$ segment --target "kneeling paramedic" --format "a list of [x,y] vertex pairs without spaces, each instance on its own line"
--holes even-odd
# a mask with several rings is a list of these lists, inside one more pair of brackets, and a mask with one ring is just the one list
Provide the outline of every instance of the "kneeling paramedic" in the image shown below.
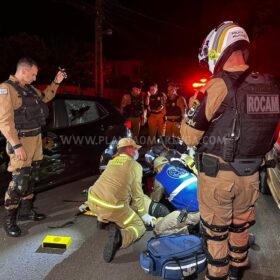
[[211,79],[202,90],[204,98],[196,103],[196,107],[188,113],[186,120],[182,122],[181,135],[187,145],[198,145],[197,162],[199,172],[198,177],[198,194],[202,229],[208,264],[206,278],[211,280],[240,279],[243,269],[249,264],[248,255],[248,228],[255,223],[255,211],[254,206],[259,194],[259,167],[264,161],[264,156],[272,147],[274,142],[273,135],[279,120],[279,100],[280,92],[279,87],[270,75],[251,72],[246,64],[249,51],[249,40],[245,30],[235,23],[227,21],[211,31],[204,41],[199,53],[199,60],[208,66],[213,75]]
[[148,214],[144,205],[144,194],[142,188],[142,167],[136,160],[138,157],[138,149],[142,147],[137,145],[133,139],[129,138],[122,138],[118,143],[117,155],[109,162],[106,168],[94,185],[89,189],[88,196],[89,207],[97,216],[98,221],[103,222],[114,222],[109,225],[109,234],[107,243],[104,248],[103,257],[106,262],[110,262],[119,248],[125,248],[141,237],[145,232],[145,225],[152,226],[156,218]]
[[151,195],[151,198],[156,201],[160,201],[164,194],[168,200],[176,209],[180,210],[185,209],[189,212],[199,212],[197,197],[197,177],[183,168],[171,165],[166,157],[160,156],[154,160],[154,169],[157,174],[155,177],[154,189]]

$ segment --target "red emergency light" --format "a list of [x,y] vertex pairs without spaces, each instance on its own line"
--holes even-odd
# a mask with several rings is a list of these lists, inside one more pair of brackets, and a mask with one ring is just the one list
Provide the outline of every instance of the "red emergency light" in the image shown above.
[[131,120],[126,120],[124,124],[128,129],[131,129],[132,125]]
[[198,82],[194,82],[192,85],[193,88],[197,89],[202,87],[205,86],[205,85],[207,81],[207,79],[203,78]]

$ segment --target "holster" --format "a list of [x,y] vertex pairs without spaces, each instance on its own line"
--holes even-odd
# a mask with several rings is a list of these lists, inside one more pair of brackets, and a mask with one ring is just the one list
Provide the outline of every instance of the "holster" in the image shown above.
[[196,152],[194,156],[195,166],[198,171],[201,171],[202,166],[201,165],[202,157],[202,153]]
[[195,161],[196,167],[199,172],[203,172],[208,176],[212,177],[216,177],[220,166],[218,158],[212,156],[206,155],[201,154],[203,153],[196,153],[195,156]]
[[215,157],[207,155],[203,155],[202,158],[201,164],[202,172],[206,173],[204,174],[211,177],[216,177],[220,169],[219,163],[219,159]]
[[229,163],[235,173],[239,176],[248,176],[252,175],[256,172],[257,172],[261,165],[263,161],[263,159],[261,158],[254,158],[250,159],[236,159],[232,162]]

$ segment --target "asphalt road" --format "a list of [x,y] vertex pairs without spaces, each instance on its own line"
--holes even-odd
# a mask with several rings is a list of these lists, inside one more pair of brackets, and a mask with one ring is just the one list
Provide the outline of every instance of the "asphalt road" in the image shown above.
[[[7,237],[1,225],[0,232],[0,280],[65,280],[105,280],[109,279],[120,280],[131,280],[160,279],[145,274],[139,264],[139,253],[145,249],[146,241],[152,236],[152,232],[147,232],[143,238],[128,248],[118,251],[112,263],[108,264],[103,261],[102,256],[103,247],[107,237],[107,231],[97,230],[95,218],[87,216],[79,216],[73,224],[63,228],[51,229],[47,226],[56,226],[72,220],[78,209],[80,202],[66,202],[62,200],[74,200],[81,201],[86,198],[82,191],[90,186],[94,181],[96,177],[90,177],[70,184],[64,185],[48,191],[38,194],[35,204],[38,211],[47,214],[48,218],[40,222],[20,222],[19,224],[23,232],[22,236],[18,238]],[[271,280],[280,279],[280,268],[278,264],[280,259],[280,237],[279,230],[280,212],[270,196],[261,196],[257,204],[257,223],[251,230],[256,236],[256,244],[250,252],[251,268],[245,272],[244,280]],[[45,250],[41,248],[41,243],[46,235],[72,236],[72,243],[67,250]],[[0,219],[4,217],[4,207],[0,206]],[[204,279],[202,274],[198,279]]]

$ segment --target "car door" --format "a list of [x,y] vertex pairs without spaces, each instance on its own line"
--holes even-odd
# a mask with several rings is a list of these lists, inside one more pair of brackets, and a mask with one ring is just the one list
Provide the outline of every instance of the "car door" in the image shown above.
[[52,103],[50,107],[50,116],[48,122],[47,128],[44,132],[43,139],[44,161],[43,159],[40,175],[40,185],[36,188],[40,190],[52,185],[56,185],[92,174],[98,172],[98,168],[100,155],[106,146],[106,139],[105,135],[107,119],[110,114],[103,105],[94,100],[79,98],[66,97],[57,97]]

